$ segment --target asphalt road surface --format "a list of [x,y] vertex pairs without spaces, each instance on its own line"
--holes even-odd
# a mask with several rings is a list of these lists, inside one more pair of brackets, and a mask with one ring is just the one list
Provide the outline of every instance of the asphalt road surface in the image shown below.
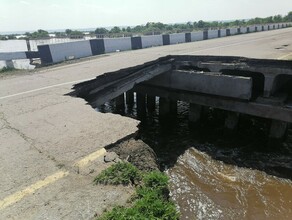
[[98,113],[82,100],[65,95],[71,91],[72,86],[76,83],[90,79],[104,73],[144,63],[169,54],[212,55],[226,55],[273,59],[292,59],[292,28],[254,33],[204,41],[158,47],[133,51],[114,53],[95,57],[77,63],[42,69],[36,73],[7,77],[0,81],[0,171],[1,175],[0,188],[0,219],[90,219],[95,213],[99,214],[106,208],[115,204],[123,204],[130,194],[132,189],[128,188],[94,186],[92,182],[94,175],[107,166],[103,161],[104,147],[136,132],[138,121],[117,115]]

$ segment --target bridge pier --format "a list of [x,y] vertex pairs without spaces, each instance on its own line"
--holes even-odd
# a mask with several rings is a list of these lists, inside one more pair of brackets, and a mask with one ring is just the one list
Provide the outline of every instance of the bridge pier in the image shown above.
[[238,126],[239,118],[239,116],[240,114],[236,112],[228,112],[227,117],[225,119],[225,128],[227,128],[229,130],[236,130]]
[[155,111],[156,103],[156,98],[155,96],[147,95],[147,108],[148,112],[151,112]]
[[136,92],[136,96],[137,110],[137,116],[140,117],[145,117],[146,113],[146,95],[142,93]]
[[263,96],[266,97],[270,97],[273,93],[274,88],[275,76],[271,76],[266,74],[265,77],[264,88],[264,92]]
[[170,101],[166,98],[164,98],[160,97],[159,100],[159,117],[164,117],[170,114]]
[[160,117],[164,117],[168,116],[172,114],[176,114],[177,112],[177,101],[172,101],[166,98],[164,98],[160,97],[159,100],[159,115]]
[[5,63],[7,68],[14,68],[14,64],[12,60],[6,60]]
[[124,109],[125,107],[125,102],[124,93],[122,93],[122,94],[115,98],[115,104],[117,109]]
[[131,105],[135,104],[134,103],[134,92],[130,90],[131,91],[127,91],[126,94],[126,104]]
[[188,117],[190,122],[192,123],[196,123],[195,124],[199,122],[201,117],[202,110],[202,106],[200,105],[195,104],[191,103],[190,104],[189,109],[189,113]]
[[272,120],[272,123],[271,124],[269,137],[273,139],[280,139],[284,138],[285,135],[288,129],[289,124],[287,122],[276,120]]
[[[198,56],[167,56],[140,66],[131,68],[129,72],[124,70],[116,72],[107,73],[106,77],[102,76],[74,87],[77,97],[88,97],[93,107],[97,107],[102,104],[116,97],[123,92],[131,90],[137,92],[137,98],[138,114],[144,115],[155,108],[155,101],[154,96],[160,97],[159,108],[160,117],[176,112],[176,104],[171,104],[170,100],[178,100],[199,105],[190,107],[190,122],[196,122],[204,115],[200,112],[204,107],[202,106],[208,106],[212,109],[217,109],[260,117],[264,118],[292,123],[291,93],[292,79],[292,63],[288,61],[262,60],[234,57]],[[285,124],[274,122],[271,129],[271,137],[281,137],[285,132]],[[238,115],[230,113],[227,117],[225,122],[225,126],[230,129],[235,129],[238,122]],[[133,95],[127,92],[127,103],[133,102]],[[148,96],[147,107],[145,96]]]
[[170,103],[170,113],[173,115],[177,115],[177,101],[175,101],[171,100]]

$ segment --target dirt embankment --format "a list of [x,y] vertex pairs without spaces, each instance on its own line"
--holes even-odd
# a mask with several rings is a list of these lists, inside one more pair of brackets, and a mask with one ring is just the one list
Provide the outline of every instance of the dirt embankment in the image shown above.
[[[125,160],[131,163],[136,166],[139,170],[146,171],[160,170],[159,169],[159,167],[156,154],[155,153],[152,148],[151,148],[145,143],[141,140],[136,140],[132,138],[132,139],[127,140],[110,147],[106,150],[109,152],[113,152],[117,154],[121,160]],[[111,159],[115,160],[115,157]]]

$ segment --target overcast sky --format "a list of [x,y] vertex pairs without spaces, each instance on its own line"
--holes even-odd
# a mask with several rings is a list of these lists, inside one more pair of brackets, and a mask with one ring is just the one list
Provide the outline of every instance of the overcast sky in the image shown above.
[[82,28],[90,28],[114,26],[114,25],[121,26],[144,24],[149,21],[168,23],[178,23],[182,22],[204,20],[208,21],[213,20],[223,20],[240,19],[258,17],[265,17],[280,14],[285,15],[292,10],[292,0],[190,0],[147,0],[143,1],[137,0],[0,0],[0,32],[15,31],[21,31],[43,29],[48,30],[69,28],[73,29]]

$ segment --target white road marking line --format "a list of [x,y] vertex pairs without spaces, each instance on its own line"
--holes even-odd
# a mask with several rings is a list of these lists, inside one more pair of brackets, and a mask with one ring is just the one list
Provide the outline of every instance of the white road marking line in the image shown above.
[[40,88],[36,89],[23,92],[14,94],[1,97],[0,96],[0,100],[1,100],[13,97],[22,95],[35,92],[48,89],[56,87],[58,87],[71,84],[77,83],[89,80],[91,80],[94,78],[87,78],[89,79],[85,79],[73,81],[64,83],[58,84],[53,85]]

